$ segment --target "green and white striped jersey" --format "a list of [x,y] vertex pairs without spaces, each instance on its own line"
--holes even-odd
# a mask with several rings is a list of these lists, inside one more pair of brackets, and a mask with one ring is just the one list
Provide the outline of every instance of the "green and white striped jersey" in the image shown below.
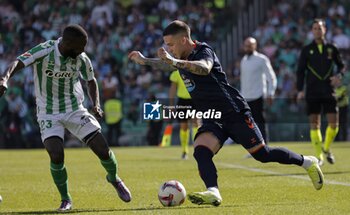
[[75,59],[69,58],[71,57],[64,58],[59,51],[58,44],[61,38],[57,40],[50,40],[38,45],[16,58],[23,62],[25,66],[33,65],[34,69],[34,78],[36,102],[38,109],[38,114],[52,114],[72,112],[82,107],[82,103],[84,99],[84,93],[80,82],[79,77],[87,81],[94,79],[94,74],[91,62],[88,56],[83,52]]

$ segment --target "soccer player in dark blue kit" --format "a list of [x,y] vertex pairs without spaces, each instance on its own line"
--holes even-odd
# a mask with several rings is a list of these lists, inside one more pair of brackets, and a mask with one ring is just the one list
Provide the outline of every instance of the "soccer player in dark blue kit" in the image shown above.
[[206,119],[202,121],[202,125],[199,129],[195,137],[194,148],[194,157],[197,162],[200,175],[207,188],[207,191],[190,193],[188,197],[191,202],[197,204],[210,204],[216,206],[221,205],[222,199],[218,188],[217,177],[217,171],[212,159],[215,154],[219,151],[228,137],[232,138],[235,142],[239,143],[257,160],[261,162],[278,162],[282,164],[294,164],[305,168],[316,190],[321,189],[324,181],[322,172],[315,157],[297,154],[284,148],[275,148],[265,145],[261,133],[255,123],[246,101],[237,90],[228,84],[226,76],[216,55],[212,48],[207,43],[195,41],[191,39],[189,26],[185,23],[176,19],[168,25],[163,32],[163,37],[167,50],[163,48],[158,49],[158,58],[146,58],[138,51],[133,51],[129,54],[129,58],[140,65],[148,65],[164,71],[173,71],[175,68],[179,70],[182,78],[192,98],[196,110],[204,112],[214,108],[217,111],[221,111],[222,115],[221,119]]

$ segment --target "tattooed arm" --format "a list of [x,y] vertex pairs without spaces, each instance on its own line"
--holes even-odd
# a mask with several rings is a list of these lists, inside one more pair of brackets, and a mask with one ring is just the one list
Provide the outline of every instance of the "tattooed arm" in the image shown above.
[[213,62],[209,60],[204,59],[197,61],[191,61],[176,59],[171,56],[164,48],[160,48],[158,51],[158,55],[162,60],[164,62],[175,67],[175,68],[182,69],[186,70],[194,74],[199,75],[208,75],[210,72],[213,66]]
[[142,55],[139,51],[132,51],[127,57],[136,63],[142,65],[147,65],[159,70],[169,72],[176,70],[177,69],[173,66],[168,64],[161,59],[159,58],[147,58]]

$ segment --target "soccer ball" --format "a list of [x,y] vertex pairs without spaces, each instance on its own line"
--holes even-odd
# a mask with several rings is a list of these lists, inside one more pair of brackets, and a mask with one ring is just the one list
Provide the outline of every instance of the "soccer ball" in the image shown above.
[[186,191],[183,185],[179,182],[175,180],[171,180],[166,182],[161,185],[158,194],[158,198],[162,205],[165,206],[178,206],[182,204],[185,200],[186,196]]

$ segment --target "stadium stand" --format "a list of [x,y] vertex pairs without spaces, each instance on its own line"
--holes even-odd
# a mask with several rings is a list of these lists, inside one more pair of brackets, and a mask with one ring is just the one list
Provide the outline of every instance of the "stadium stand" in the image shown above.
[[[227,30],[234,25],[237,14],[247,11],[254,1],[210,0],[199,1],[193,0],[165,0],[139,1],[124,0],[120,1],[108,0],[73,0],[69,1],[59,0],[53,2],[42,0],[12,1],[0,1],[0,74],[4,71],[11,60],[36,44],[49,39],[56,39],[65,25],[69,23],[81,24],[89,33],[89,41],[85,51],[92,60],[100,87],[102,97],[101,105],[106,101],[106,94],[122,99],[123,107],[122,133],[127,136],[121,137],[120,145],[144,145],[147,123],[141,121],[141,103],[151,94],[155,94],[157,98],[166,98],[169,85],[168,74],[146,68],[142,69],[134,64],[128,64],[127,53],[131,50],[144,50],[145,55],[154,56],[158,47],[162,46],[162,30],[172,19],[182,19],[191,25],[195,39],[208,41],[214,47],[219,48],[219,41],[227,35]],[[296,91],[295,86],[296,63],[301,46],[311,40],[309,29],[310,21],[316,17],[326,18],[328,30],[327,38],[340,46],[346,62],[350,62],[350,14],[350,2],[345,0],[333,1],[307,0],[300,1],[284,0],[274,0],[272,6],[263,15],[257,27],[246,33],[257,38],[261,52],[269,56],[278,78],[277,98],[279,98],[269,110],[272,120],[270,132],[283,115],[288,122],[304,122],[306,127],[308,122],[297,113],[301,111],[294,101]],[[5,97],[0,99],[0,148],[25,148],[42,147],[39,130],[36,122],[32,70],[29,66],[22,72],[11,79],[9,91]],[[243,53],[237,52],[238,56],[227,60],[225,69],[232,84],[239,88],[239,56]],[[294,123],[289,123],[292,132],[278,135],[271,132],[271,140],[291,140],[297,138],[304,129]],[[108,82],[110,74],[117,79]],[[111,91],[104,87],[116,89]],[[346,80],[350,79],[348,74]]]

